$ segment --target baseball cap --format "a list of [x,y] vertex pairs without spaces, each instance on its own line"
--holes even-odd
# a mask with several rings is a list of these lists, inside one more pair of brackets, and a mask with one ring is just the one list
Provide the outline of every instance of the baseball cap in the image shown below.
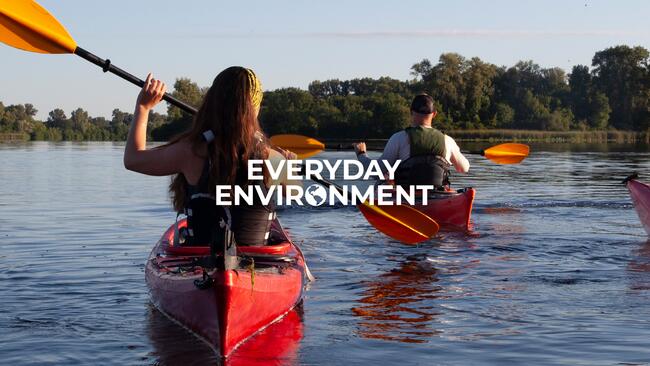
[[418,94],[413,100],[411,104],[411,111],[421,114],[431,114],[435,112],[435,108],[433,98],[426,94]]

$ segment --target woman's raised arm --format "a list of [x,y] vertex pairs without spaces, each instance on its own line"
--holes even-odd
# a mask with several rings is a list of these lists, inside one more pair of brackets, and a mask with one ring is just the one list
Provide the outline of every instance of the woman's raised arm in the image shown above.
[[130,127],[124,154],[124,165],[126,169],[144,174],[158,176],[170,175],[182,172],[182,164],[189,150],[184,142],[180,142],[152,149],[147,149],[146,144],[147,125],[149,113],[162,99],[166,90],[166,85],[162,81],[154,79],[151,73],[148,75],[144,85],[138,96],[134,115],[134,119]]

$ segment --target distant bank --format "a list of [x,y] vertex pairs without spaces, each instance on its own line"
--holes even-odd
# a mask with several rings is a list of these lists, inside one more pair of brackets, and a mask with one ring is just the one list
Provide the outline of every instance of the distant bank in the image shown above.
[[[505,129],[501,130],[456,130],[444,131],[458,141],[475,142],[504,142],[508,141],[531,142],[560,143],[621,143],[625,144],[650,143],[650,131],[645,132],[627,131],[554,131],[532,130],[512,130]],[[352,143],[360,141],[365,141],[370,149],[382,149],[388,139],[340,138],[321,138],[313,136],[326,144],[328,149],[339,149],[346,150],[350,148]],[[28,141],[32,139],[29,133],[0,133],[0,141],[4,142],[11,141]],[[85,141],[98,141],[96,140],[81,140]]]

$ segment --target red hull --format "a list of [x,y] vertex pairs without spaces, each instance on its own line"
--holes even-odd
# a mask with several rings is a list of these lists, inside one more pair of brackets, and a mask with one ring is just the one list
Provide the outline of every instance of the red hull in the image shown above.
[[453,191],[452,192],[438,193],[431,195],[427,205],[415,205],[414,207],[433,219],[442,227],[453,228],[467,230],[469,229],[472,208],[475,195],[475,189],[471,188],[465,188],[459,192]]
[[627,181],[626,185],[630,193],[631,198],[639,218],[647,234],[650,235],[650,186],[632,179]]
[[[272,323],[280,319],[301,301],[305,282],[304,271],[304,258],[289,239],[285,237],[286,241],[277,245],[259,248],[250,248],[258,254],[284,257],[293,260],[276,266],[259,264],[251,268],[247,266],[232,270],[208,270],[214,284],[209,289],[198,289],[193,281],[202,279],[202,270],[196,266],[179,265],[177,261],[192,258],[187,255],[181,255],[180,250],[171,246],[174,231],[170,227],[152,251],[145,269],[146,281],[150,289],[152,302],[164,313],[199,336],[222,355],[226,357],[243,342]],[[191,256],[199,255],[196,251],[210,252],[206,246],[201,249],[193,247]],[[185,267],[185,272],[178,270]]]

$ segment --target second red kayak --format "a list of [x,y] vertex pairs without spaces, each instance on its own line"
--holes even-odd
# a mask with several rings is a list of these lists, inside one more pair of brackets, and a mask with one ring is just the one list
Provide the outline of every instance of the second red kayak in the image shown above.
[[[452,230],[470,230],[470,222],[473,203],[476,192],[475,188],[467,187],[457,190],[437,191],[429,194],[426,205],[418,204],[411,206],[425,214],[438,223],[441,228]],[[417,197],[416,202],[421,202],[421,198]],[[397,193],[393,191],[393,199]]]
[[450,190],[442,192],[430,193],[426,205],[419,204],[412,206],[428,216],[438,223],[441,228],[456,230],[469,230],[470,226],[471,213],[476,192],[474,188],[469,187],[454,191]]
[[650,185],[637,181],[638,175],[635,173],[624,180],[625,183],[639,218],[647,234],[650,235]]
[[470,225],[471,213],[476,190],[470,187],[457,190],[458,191],[438,192],[434,193],[429,196],[429,200],[426,205],[417,205],[413,206],[434,220],[442,227],[468,230]]

